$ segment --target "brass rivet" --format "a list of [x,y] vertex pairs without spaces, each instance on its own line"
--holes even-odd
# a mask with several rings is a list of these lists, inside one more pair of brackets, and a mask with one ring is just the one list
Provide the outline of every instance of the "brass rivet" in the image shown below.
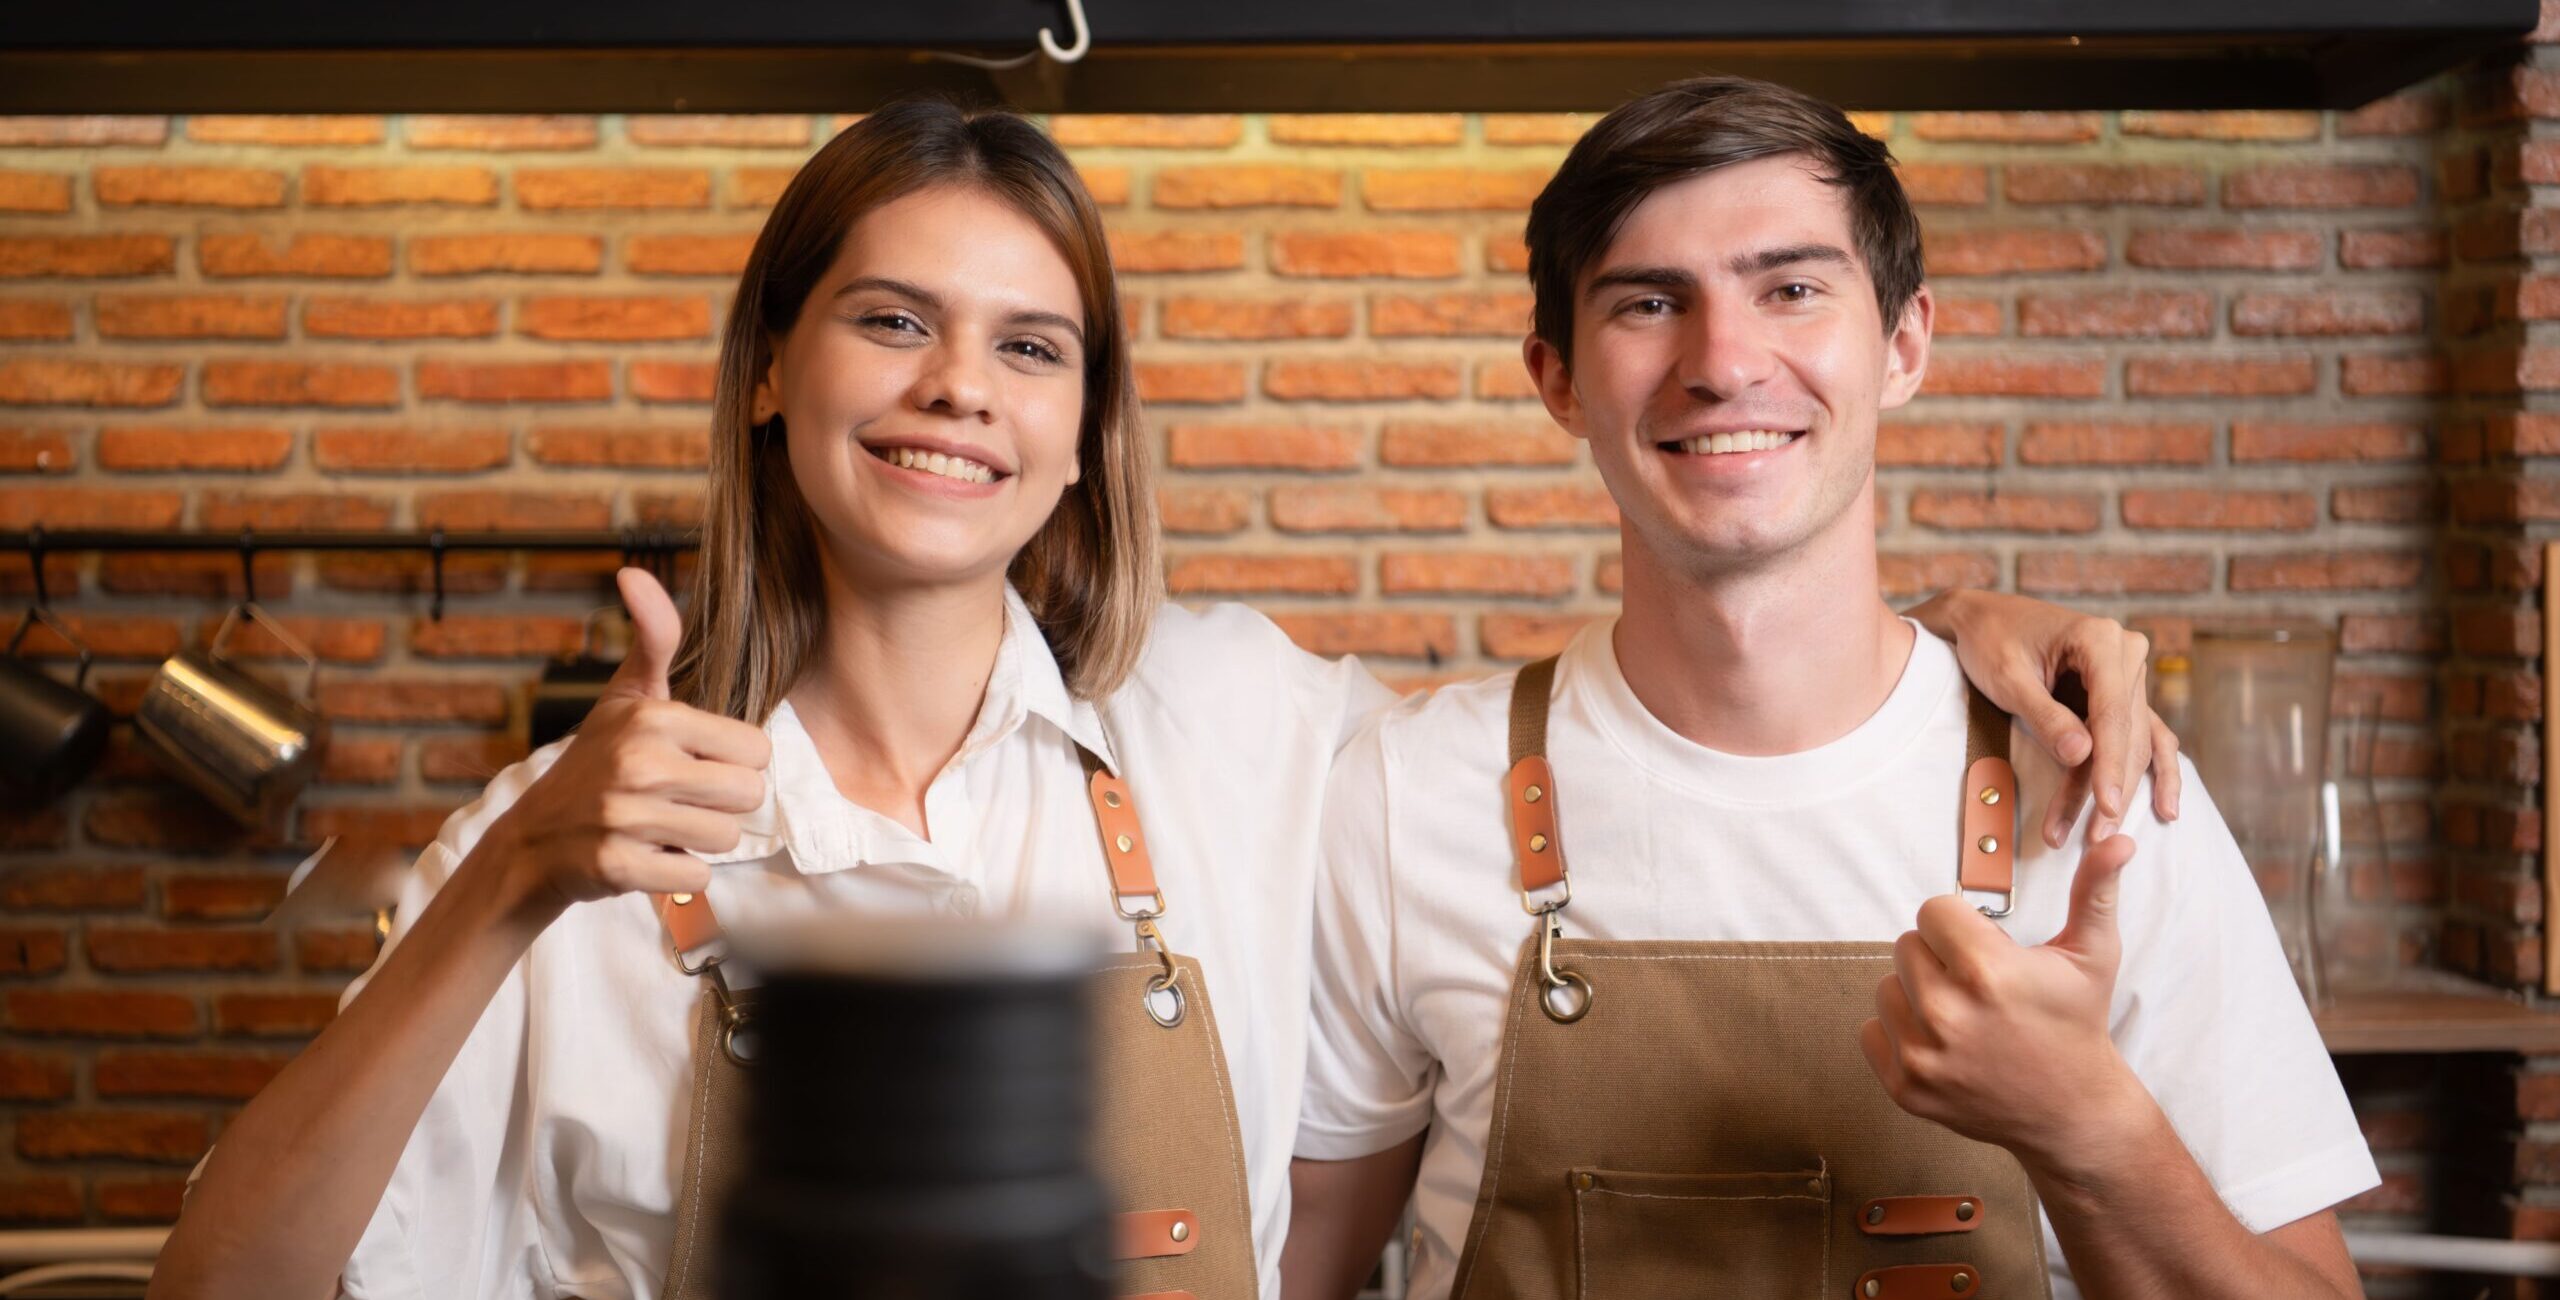
[[2001,792],[1995,787],[1985,787],[1980,793],[1978,797],[1981,802],[1986,805],[1997,805],[2001,800]]
[[1970,1274],[1959,1272],[1952,1275],[1950,1282],[1952,1291],[1960,1294],[1968,1290],[1973,1282]]
[[1823,1189],[1823,1182],[1819,1177],[1808,1180],[1808,1190],[1818,1193]]
[[684,906],[692,903],[694,895],[690,893],[677,893],[670,895],[670,902],[678,906]]
[[1986,855],[1996,853],[1999,848],[1999,842],[1996,837],[1985,835],[1977,843],[1977,847],[1981,853]]
[[1123,801],[1121,795],[1115,790],[1106,790],[1103,794],[1104,803],[1109,807],[1116,808],[1122,806]]
[[1187,1221],[1177,1220],[1171,1225],[1170,1236],[1173,1241],[1178,1243],[1187,1240],[1190,1234],[1190,1228]]
[[1866,1221],[1870,1224],[1881,1224],[1886,1216],[1885,1208],[1880,1204],[1869,1206],[1866,1215]]
[[1124,853],[1131,851],[1134,844],[1132,837],[1126,834],[1116,836],[1115,843],[1118,850]]
[[1524,793],[1525,801],[1533,804],[1539,802],[1543,797],[1543,791],[1540,786],[1532,784],[1526,787]]
[[1529,840],[1529,847],[1532,852],[1544,852],[1548,845],[1548,837],[1543,834],[1533,834]]
[[1956,1207],[1955,1216],[1959,1222],[1970,1222],[1976,1215],[1976,1206],[1971,1201],[1963,1201]]
[[1881,1295],[1881,1285],[1878,1279],[1870,1278],[1865,1280],[1862,1286],[1862,1294],[1866,1297],[1872,1298]]
[[1595,1177],[1588,1173],[1583,1173],[1576,1176],[1576,1187],[1587,1190],[1595,1186]]

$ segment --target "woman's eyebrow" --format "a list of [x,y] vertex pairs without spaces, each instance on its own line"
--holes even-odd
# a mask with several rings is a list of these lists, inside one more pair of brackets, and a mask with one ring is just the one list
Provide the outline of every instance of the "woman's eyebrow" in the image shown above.
[[831,297],[840,298],[863,291],[883,291],[907,298],[929,308],[940,310],[944,304],[939,296],[917,285],[889,277],[865,276],[850,281],[837,289]]

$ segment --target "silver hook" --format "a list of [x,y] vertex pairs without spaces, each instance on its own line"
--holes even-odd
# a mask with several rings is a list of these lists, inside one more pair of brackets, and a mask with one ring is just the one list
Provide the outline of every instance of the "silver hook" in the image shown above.
[[1063,0],[1068,13],[1074,44],[1064,47],[1057,45],[1053,28],[1044,27],[1037,33],[1037,50],[1010,58],[996,59],[945,51],[927,51],[927,57],[992,71],[1010,71],[1028,65],[1041,53],[1058,63],[1069,64],[1080,61],[1092,48],[1091,34],[1081,0]]
[[1062,48],[1056,43],[1052,30],[1044,26],[1038,33],[1038,46],[1051,59],[1062,64],[1076,63],[1090,51],[1092,43],[1082,0],[1064,0],[1075,42],[1070,46]]

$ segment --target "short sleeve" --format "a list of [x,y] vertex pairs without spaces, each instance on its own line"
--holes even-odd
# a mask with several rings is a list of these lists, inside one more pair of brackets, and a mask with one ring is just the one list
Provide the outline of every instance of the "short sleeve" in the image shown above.
[[[524,1159],[530,1142],[519,1106],[526,1063],[529,992],[526,963],[519,962],[507,974],[428,1102],[350,1259],[342,1269],[341,1292],[355,1300],[511,1300],[536,1295],[544,1271]],[[489,826],[557,756],[554,748],[499,773],[479,800],[455,813],[416,862],[403,887],[392,936],[372,969],[349,986],[341,1005],[355,1001]]]
[[[2282,950],[2266,902],[2236,842],[2192,767],[2186,766],[2182,816],[2174,823],[2126,827],[2144,849],[2127,869],[2120,911],[2126,957],[2117,982],[2115,1041],[2237,1219],[2254,1232],[2264,1232],[2336,1204],[2379,1184],[2377,1168]],[[2137,791],[2130,803],[2147,808],[2147,791]]]
[[1308,1071],[1295,1154],[1324,1161],[1355,1158],[1391,1147],[1426,1128],[1431,1116],[1434,1063],[1427,1048],[1406,1024],[1396,965],[1388,775],[1382,731],[1374,724],[1361,731],[1338,756],[1328,784],[1317,873]]

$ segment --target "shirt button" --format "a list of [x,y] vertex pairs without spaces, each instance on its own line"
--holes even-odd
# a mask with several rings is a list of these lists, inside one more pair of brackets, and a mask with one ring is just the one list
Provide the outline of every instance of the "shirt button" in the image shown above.
[[956,889],[952,894],[951,905],[955,914],[962,916],[975,916],[979,906],[979,892],[975,887],[963,885]]

